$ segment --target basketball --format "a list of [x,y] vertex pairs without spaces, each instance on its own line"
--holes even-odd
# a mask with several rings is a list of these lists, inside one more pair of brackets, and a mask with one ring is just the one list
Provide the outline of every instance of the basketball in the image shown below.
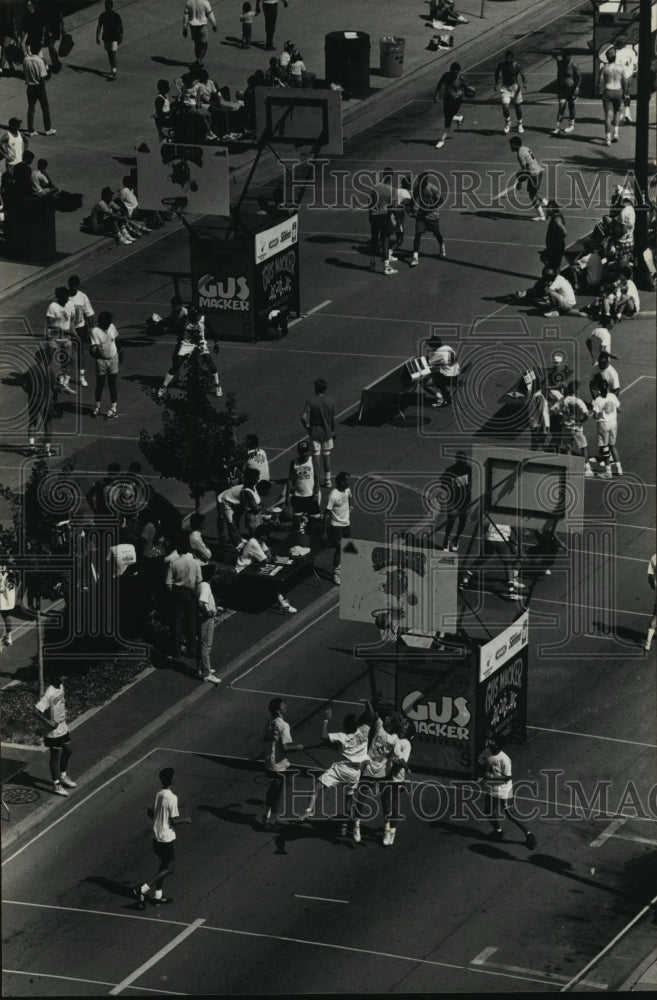
[[474,87],[470,85],[466,85],[464,89],[465,96],[470,99],[474,97],[476,93],[476,91]]

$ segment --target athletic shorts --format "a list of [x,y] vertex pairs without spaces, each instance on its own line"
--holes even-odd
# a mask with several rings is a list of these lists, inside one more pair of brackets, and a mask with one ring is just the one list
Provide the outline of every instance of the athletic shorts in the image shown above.
[[62,735],[54,737],[46,735],[44,737],[44,743],[48,748],[55,749],[59,749],[70,742],[70,734],[68,732]]
[[305,514],[309,516],[316,516],[320,514],[318,501],[313,496],[307,497],[291,496],[291,507],[294,514]]
[[576,447],[577,449],[582,450],[588,447],[586,438],[581,427],[577,426],[573,427],[564,426],[563,433],[564,441]]
[[344,784],[348,791],[353,792],[357,786],[361,776],[361,768],[357,765],[352,765],[344,761],[337,761],[325,772],[319,778],[320,783],[327,787],[331,787]]
[[308,439],[311,446],[312,454],[318,456],[321,454],[327,454],[333,450],[334,444],[332,437],[325,441],[320,441],[310,438]]
[[454,117],[459,111],[462,104],[462,97],[446,97],[443,102],[444,119],[445,127],[448,128],[450,127]]
[[118,52],[118,41],[105,41],[104,46],[105,50],[109,52]]
[[383,237],[388,237],[392,234],[393,228],[392,220],[389,214],[370,215],[371,239],[376,242]]
[[522,89],[518,84],[510,87],[502,86],[500,90],[501,99],[503,106],[507,106],[511,104],[521,104],[523,100]]
[[96,371],[97,375],[118,374],[119,368],[118,355],[113,358],[107,359],[101,359],[103,358],[96,359]]
[[351,537],[351,530],[350,525],[336,525],[330,524],[328,527],[327,536],[330,543],[337,548],[341,543],[342,539]]
[[603,108],[606,113],[612,110],[615,114],[621,110],[623,98],[622,91],[612,90],[614,91],[604,90],[602,97]]
[[599,447],[612,446],[616,444],[617,434],[617,425],[609,425],[602,422],[597,423],[597,443]]
[[207,25],[197,25],[199,26],[190,25],[191,36],[193,41],[196,43],[208,43],[208,30]]
[[161,842],[153,838],[153,850],[161,863],[168,864],[175,860],[175,840],[167,842]]
[[174,355],[185,357],[192,355],[197,348],[200,355],[209,355],[209,348],[206,343],[198,345],[185,341],[177,345]]
[[442,234],[440,228],[439,219],[431,220],[420,215],[416,216],[415,229],[415,235],[421,235],[427,232],[432,233],[441,244],[443,241]]
[[219,506],[227,522],[234,523],[242,509],[240,506],[236,506],[226,501],[220,501]]

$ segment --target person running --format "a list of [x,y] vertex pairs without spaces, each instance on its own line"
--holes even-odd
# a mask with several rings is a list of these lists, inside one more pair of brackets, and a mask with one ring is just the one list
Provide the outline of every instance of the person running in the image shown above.
[[165,377],[162,385],[156,395],[161,399],[184,363],[198,350],[199,361],[211,372],[214,382],[216,397],[222,397],[223,393],[217,368],[211,356],[205,335],[205,319],[195,306],[189,306],[187,320],[184,326],[182,335],[173,353],[172,365]]
[[510,147],[516,154],[521,169],[517,172],[515,185],[517,190],[526,183],[528,195],[536,212],[533,221],[545,221],[546,217],[544,209],[546,202],[539,194],[542,179],[545,168],[536,158],[530,147],[523,143],[517,135],[509,140]]
[[606,52],[607,63],[601,64],[598,75],[597,86],[598,95],[602,100],[605,123],[605,145],[610,146],[612,141],[617,143],[619,135],[620,116],[624,98],[629,91],[628,84],[623,67],[616,63],[616,51],[613,47]]
[[391,266],[398,260],[393,255],[390,246],[390,238],[392,234],[392,219],[391,212],[395,198],[391,182],[382,179],[373,185],[369,208],[370,238],[370,270],[376,271],[376,257],[380,249],[384,263],[384,275],[391,275],[399,272]]
[[[328,706],[324,714],[322,726],[322,740],[340,751],[340,758],[319,776],[320,790],[333,787],[339,788],[343,796],[337,807],[341,818],[340,836],[346,836],[348,831],[348,818],[353,813],[353,797],[361,776],[362,769],[369,759],[368,740],[370,729],[370,712],[366,711],[360,718],[354,713],[350,713],[345,716],[342,732],[329,732],[329,727],[332,717],[332,709]],[[318,791],[313,791],[308,806],[300,818],[303,821],[313,818]]]
[[573,62],[569,52],[561,50],[555,56],[557,64],[557,95],[558,105],[556,126],[553,131],[552,135],[559,135],[562,131],[562,124],[567,106],[569,115],[569,123],[563,130],[564,134],[570,134],[575,130],[576,114],[576,102],[578,97],[581,80],[581,73]]
[[303,515],[316,520],[319,516],[320,484],[319,468],[316,454],[311,454],[310,444],[306,439],[297,444],[297,455],[290,463],[285,493],[285,504],[291,506],[293,515]]
[[281,804],[284,800],[285,782],[285,773],[291,765],[286,755],[290,752],[301,752],[304,748],[303,744],[293,742],[290,727],[285,718],[287,706],[282,698],[272,698],[268,706],[270,717],[266,724],[263,739],[268,748],[264,760],[265,770],[269,783],[265,797],[265,806],[260,823],[264,828],[276,826]]
[[464,116],[460,113],[465,89],[469,86],[461,71],[461,65],[457,62],[453,62],[448,70],[443,74],[435,88],[433,99],[435,104],[440,96],[443,102],[444,128],[441,138],[435,143],[435,148],[442,148],[451,129],[452,122],[456,123],[457,130],[462,127]]
[[514,810],[514,798],[512,778],[512,765],[510,757],[504,752],[501,745],[494,739],[489,739],[482,753],[478,758],[478,763],[484,770],[482,781],[487,787],[493,840],[500,841],[505,838],[499,819],[507,818],[519,828],[525,837],[526,846],[533,851],[537,845],[536,838]]
[[49,304],[46,315],[46,333],[47,347],[51,362],[55,362],[59,370],[57,378],[63,392],[75,395],[75,391],[70,385],[70,379],[69,368],[71,363],[73,351],[72,335],[74,330],[75,316],[75,307],[70,301],[69,289],[65,286],[60,286],[55,289],[55,299]]
[[336,484],[329,494],[324,514],[323,537],[331,546],[334,550],[333,563],[333,582],[340,586],[341,578],[342,539],[351,537],[350,524],[350,509],[351,491],[349,487],[350,479],[349,473],[342,471],[336,477]]
[[514,53],[510,50],[505,53],[504,59],[497,64],[494,76],[494,91],[497,91],[499,82],[501,81],[500,91],[504,121],[503,134],[509,134],[511,125],[510,118],[510,109],[512,104],[516,115],[518,134],[524,133],[522,108],[523,94],[523,87],[527,89],[527,80],[525,74],[514,58]]
[[[657,600],[654,605],[652,617],[649,626],[644,643],[644,649],[649,652],[657,625]],[[657,556],[653,555],[649,562],[647,572],[649,585],[655,593],[655,576],[657,560]]]
[[621,463],[616,445],[618,429],[618,419],[617,415],[620,410],[620,402],[616,394],[610,391],[609,384],[605,379],[598,374],[594,379],[598,393],[592,403],[592,413],[597,425],[598,461],[600,474],[606,478],[611,478],[614,467],[617,475],[623,475]]
[[331,468],[331,454],[334,445],[335,431],[335,406],[332,398],[326,394],[327,384],[325,380],[321,378],[314,381],[315,398],[306,400],[301,417],[301,422],[308,435],[313,454],[317,458],[321,457],[324,475],[322,485],[327,488],[332,487]]
[[68,789],[77,787],[76,782],[71,779],[67,772],[67,768],[71,755],[71,739],[66,720],[66,709],[63,679],[58,670],[53,670],[50,675],[49,682],[43,694],[34,707],[35,715],[49,728],[44,738],[44,743],[50,752],[49,766],[53,784],[53,793],[62,797],[68,797]]
[[459,542],[465,526],[468,512],[471,502],[472,480],[472,469],[465,452],[460,451],[456,453],[454,464],[446,468],[441,478],[447,499],[444,508],[447,512],[443,545],[443,552],[458,552]]
[[96,41],[97,45],[103,44],[106,51],[110,69],[107,79],[111,82],[115,81],[117,77],[117,56],[118,48],[123,40],[123,25],[121,17],[114,9],[114,0],[105,0],[104,9],[98,19],[96,33]]
[[172,898],[164,896],[162,888],[164,880],[175,871],[175,844],[176,836],[175,827],[182,824],[191,824],[191,817],[181,817],[179,813],[178,798],[171,789],[175,773],[174,768],[166,767],[159,772],[159,779],[163,788],[157,792],[153,808],[148,810],[149,818],[153,819],[152,836],[153,850],[159,862],[159,868],[151,882],[140,882],[132,889],[139,910],[145,910],[147,895],[152,889],[153,895],[147,898],[154,906],[172,904]]
[[428,231],[434,235],[439,245],[439,257],[446,257],[446,245],[440,227],[440,208],[445,199],[438,185],[430,180],[431,174],[427,172],[421,172],[413,185],[411,213],[415,215],[415,231],[412,256],[409,266],[419,266],[419,249],[423,234]]
[[581,454],[585,462],[584,474],[588,477],[594,476],[590,463],[587,441],[583,431],[583,425],[588,418],[589,414],[588,408],[582,399],[578,397],[579,381],[571,381],[566,387],[565,395],[551,406],[551,412],[558,418],[561,428],[561,449],[565,450],[566,454],[572,454],[573,449]]
[[68,280],[69,302],[75,309],[74,328],[78,346],[79,362],[79,386],[87,387],[88,383],[85,377],[84,358],[84,345],[89,343],[90,337],[90,331],[94,315],[94,311],[88,296],[80,287],[80,278],[76,275],[71,275]]
[[198,673],[199,679],[218,686],[222,681],[216,674],[211,663],[211,656],[217,612],[218,610],[210,583],[214,577],[216,566],[206,564],[201,567],[202,580],[197,589],[198,648]]
[[92,355],[95,359],[96,372],[95,401],[92,416],[97,417],[100,413],[103,390],[107,380],[110,397],[110,407],[106,414],[106,419],[110,420],[118,417],[117,406],[117,379],[119,371],[119,351],[116,343],[119,333],[113,322],[113,315],[107,311],[103,311],[99,314],[97,325],[93,327],[90,335]]

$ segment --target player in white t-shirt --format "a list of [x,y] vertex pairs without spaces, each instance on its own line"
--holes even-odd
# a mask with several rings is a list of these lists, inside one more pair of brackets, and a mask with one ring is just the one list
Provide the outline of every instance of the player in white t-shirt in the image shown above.
[[370,812],[374,797],[380,797],[384,817],[383,846],[392,846],[395,839],[397,821],[402,818],[400,807],[400,793],[406,779],[406,768],[412,746],[407,736],[410,721],[400,714],[393,713],[384,720],[375,715],[371,730],[369,749],[369,760],[364,766],[354,799],[354,824],[352,836],[356,844],[361,842],[361,818],[368,818],[374,814]]
[[49,683],[40,699],[34,706],[35,715],[49,728],[43,741],[50,751],[50,770],[53,781],[53,793],[63,797],[68,796],[67,788],[76,788],[76,783],[67,775],[67,766],[71,755],[70,736],[66,720],[66,710],[63,680],[59,674],[52,673]]
[[181,367],[194,353],[198,351],[199,362],[207,368],[213,378],[215,395],[220,398],[223,393],[217,368],[211,357],[205,334],[205,317],[193,306],[189,306],[187,320],[183,328],[182,334],[173,353],[171,367],[165,376],[162,385],[157,391],[158,398],[162,398]]
[[153,809],[148,810],[149,817],[153,819],[153,850],[160,862],[158,871],[151,884],[142,881],[133,888],[133,894],[137,900],[137,909],[145,910],[147,895],[152,887],[153,893],[149,900],[156,906],[173,903],[172,899],[163,895],[162,886],[164,879],[175,871],[175,854],[174,847],[176,836],[174,827],[184,823],[191,824],[191,817],[180,817],[178,807],[178,799],[171,789],[175,772],[173,768],[167,767],[159,771],[159,778],[163,788],[157,793]]
[[607,327],[598,326],[592,330],[591,334],[586,340],[586,345],[591,355],[594,365],[597,365],[600,353],[606,353],[611,354],[611,333]]
[[519,592],[527,586],[519,580],[519,572],[517,568],[517,561],[519,548],[516,530],[513,526],[498,519],[493,520],[489,517],[486,522],[484,536],[484,552],[468,568],[461,582],[461,587],[467,587],[475,570],[484,563],[488,561],[490,556],[496,555],[503,565],[507,575],[508,589],[508,597],[513,600],[521,596]]
[[336,484],[329,494],[324,514],[323,537],[334,550],[333,565],[333,582],[339,586],[341,580],[340,571],[343,539],[351,537],[350,524],[350,511],[351,491],[349,487],[350,478],[349,473],[342,471],[336,477]]
[[72,360],[73,350],[72,336],[74,332],[75,314],[75,306],[70,302],[69,289],[65,286],[61,286],[55,289],[55,299],[49,304],[46,315],[46,337],[50,359],[59,370],[57,379],[63,392],[74,394],[75,390],[71,388],[69,369]]
[[[319,784],[324,788],[338,787],[344,796],[338,807],[341,815],[340,836],[346,836],[348,827],[347,818],[352,812],[353,796],[361,776],[361,771],[369,759],[368,742],[370,727],[370,711],[359,718],[354,712],[345,715],[343,731],[329,732],[328,728],[332,717],[332,711],[329,707],[325,710],[322,727],[322,739],[340,751],[340,758],[319,776]],[[317,792],[313,792],[309,803],[300,820],[308,820],[314,815]]]
[[284,717],[288,707],[282,698],[274,698],[269,703],[270,718],[265,727],[263,742],[268,745],[264,760],[265,768],[269,783],[265,798],[265,808],[261,821],[261,826],[268,827],[276,824],[281,802],[284,795],[285,781],[285,773],[290,765],[286,753],[303,750],[303,744],[293,744],[290,727]]
[[487,787],[493,839],[502,840],[504,835],[500,822],[501,817],[506,817],[524,833],[527,847],[532,850],[537,846],[536,836],[528,829],[513,808],[513,792],[511,759],[494,739],[489,739],[477,762],[484,770],[482,781]]
[[623,473],[616,445],[618,425],[617,415],[621,405],[617,395],[610,390],[609,383],[602,377],[594,377],[593,382],[598,393],[595,397],[592,404],[592,411],[597,427],[598,461],[601,473],[607,478],[611,478],[614,465],[617,475],[622,475]]

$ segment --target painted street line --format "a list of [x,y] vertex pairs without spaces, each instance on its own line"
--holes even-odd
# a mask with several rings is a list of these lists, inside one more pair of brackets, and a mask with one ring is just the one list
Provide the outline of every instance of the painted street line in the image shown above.
[[325,301],[316,306],[303,315],[298,317],[294,320],[288,324],[288,328],[295,325],[304,319],[314,314],[323,309],[327,305],[331,304],[332,300],[325,300]]
[[346,900],[336,899],[322,897],[308,896],[310,895],[295,894],[295,898],[329,902],[342,904],[346,904],[348,905],[350,901]]
[[625,819],[616,819],[611,822],[606,829],[602,831],[600,835],[591,842],[589,846],[593,848],[599,848],[619,829],[623,826],[626,821]]
[[657,840],[626,834],[612,834],[611,836],[616,839],[653,846],[657,846]]
[[[31,978],[44,978],[67,982],[71,982],[110,987],[116,985],[113,983],[70,976],[10,969],[3,968],[2,972],[7,975],[14,975],[27,976]],[[139,990],[143,992],[154,993],[160,995],[177,995],[181,996],[190,995],[178,991],[157,989],[140,986]]]
[[109,995],[119,995],[142,975],[150,969],[205,923],[204,918],[199,918],[177,935],[177,936],[137,969],[111,990]]
[[[544,976],[555,982],[567,983],[569,977],[554,973],[538,970],[534,970],[507,964],[491,962],[487,961],[488,957],[499,950],[495,947],[490,947],[483,950],[476,958],[472,960],[471,964],[481,967],[499,969],[519,973],[524,973],[534,976]],[[593,989],[608,990],[608,984],[585,979],[582,984],[585,984]]]

